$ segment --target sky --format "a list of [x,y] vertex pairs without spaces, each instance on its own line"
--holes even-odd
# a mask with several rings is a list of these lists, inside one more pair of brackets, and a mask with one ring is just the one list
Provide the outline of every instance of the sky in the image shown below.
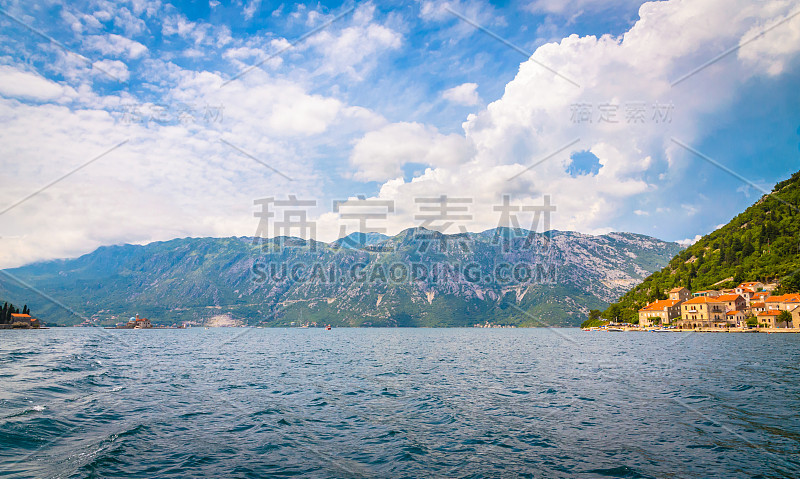
[[79,256],[104,245],[161,241],[180,237],[278,235],[281,227],[305,215],[304,228],[289,233],[329,241],[360,229],[395,234],[410,227],[427,225],[451,234],[509,225],[501,206],[506,197],[521,227],[545,229],[536,208],[552,204],[549,228],[599,234],[621,230],[688,243],[724,224],[800,167],[800,1],[678,0],[646,2],[627,0],[587,0],[348,2],[283,3],[264,0],[206,1],[124,0],[0,1],[0,267],[13,267],[36,261]]

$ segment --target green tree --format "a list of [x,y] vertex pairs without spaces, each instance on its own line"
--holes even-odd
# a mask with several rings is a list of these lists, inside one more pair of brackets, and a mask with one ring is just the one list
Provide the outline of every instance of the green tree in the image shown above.
[[602,317],[609,320],[613,321],[617,321],[621,318],[622,314],[622,307],[617,304],[613,304],[602,313]]
[[781,312],[776,318],[776,327],[780,324],[785,324],[785,327],[791,327],[792,319],[792,314],[787,311],[781,311]]
[[800,271],[790,276],[786,277],[781,280],[781,285],[779,289],[776,293],[779,294],[783,294],[796,293],[800,292]]
[[745,275],[742,267],[741,266],[737,266],[734,274],[733,281],[738,284],[739,284],[744,281],[745,277]]

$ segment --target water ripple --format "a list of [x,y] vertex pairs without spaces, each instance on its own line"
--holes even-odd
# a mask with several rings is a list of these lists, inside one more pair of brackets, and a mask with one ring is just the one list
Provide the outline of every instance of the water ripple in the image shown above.
[[706,335],[689,338],[676,349],[673,335],[607,335],[562,329],[570,342],[548,330],[392,329],[286,330],[254,329],[235,339],[242,330],[121,331],[126,343],[82,329],[1,332],[0,353],[0,476],[19,477],[273,477],[277,476],[330,477],[799,477],[800,469],[796,453],[800,445],[800,335]]

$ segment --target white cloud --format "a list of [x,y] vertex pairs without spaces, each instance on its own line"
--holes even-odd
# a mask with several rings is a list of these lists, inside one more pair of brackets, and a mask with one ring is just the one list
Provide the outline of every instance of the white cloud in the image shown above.
[[[776,15],[768,22],[760,22],[752,27],[742,37],[740,44],[744,46],[736,52],[739,58],[755,68],[774,76],[783,72],[785,60],[796,55],[800,41],[800,14],[778,25],[783,20],[779,14],[781,9],[773,7]],[[745,44],[743,43],[752,39],[756,39]],[[767,29],[768,33],[764,34]]]
[[326,29],[310,37],[306,43],[320,53],[324,58],[317,69],[317,73],[332,74],[348,74],[352,79],[360,80],[375,66],[379,55],[387,51],[399,49],[402,44],[403,38],[402,34],[388,26],[375,22],[375,6],[369,2],[359,6],[352,14],[352,20],[349,26],[340,30]]
[[16,98],[28,100],[45,101],[49,101],[57,99],[64,94],[64,88],[59,84],[44,78],[37,74],[22,71],[10,66],[0,66],[0,95],[9,98]]
[[623,6],[635,6],[644,3],[643,0],[534,0],[525,7],[529,11],[563,15],[572,17],[588,11],[606,10]]
[[264,51],[258,48],[244,46],[240,47],[236,47],[228,49],[223,53],[223,57],[225,58],[241,60],[248,59],[258,59],[264,56]]
[[684,247],[687,247],[693,245],[703,237],[703,235],[697,235],[693,238],[689,238],[677,241],[678,244]]
[[477,83],[465,83],[446,90],[442,93],[442,97],[452,102],[463,105],[472,106],[477,105],[480,101],[477,91]]
[[682,204],[681,206],[685,212],[686,216],[693,216],[699,212],[699,211],[698,207],[692,205],[686,204]]
[[[703,117],[726,107],[752,76],[766,74],[746,64],[747,59],[719,61],[672,88],[671,82],[734,45],[751,32],[754,25],[772,24],[789,14],[789,3],[779,0],[754,4],[748,1],[712,0],[701,2],[671,1],[645,3],[640,9],[641,19],[621,37],[572,35],[557,43],[544,44],[534,52],[532,59],[522,63],[515,78],[507,84],[502,97],[465,121],[463,139],[475,152],[456,167],[435,165],[408,183],[397,178],[401,165],[417,156],[404,124],[384,126],[373,138],[369,133],[356,146],[351,160],[357,168],[356,178],[392,178],[382,186],[379,197],[404,202],[416,195],[472,196],[476,205],[498,204],[503,194],[512,194],[522,204],[540,201],[541,195],[550,194],[559,208],[554,215],[555,228],[589,232],[606,231],[638,208],[640,195],[660,188],[650,179],[666,172],[669,179],[681,177],[688,161],[686,152],[669,141],[672,136],[690,144],[714,128]],[[587,150],[598,157],[601,167],[596,175],[569,175],[570,153]],[[628,123],[626,105],[641,103],[650,108],[644,122]],[[489,213],[477,213],[469,228],[477,230],[494,226],[497,218]],[[573,115],[576,104],[590,104],[593,122],[576,122]],[[616,105],[616,122],[598,121],[600,105]],[[670,121],[654,121],[653,105],[672,105]],[[794,42],[769,61],[784,61],[800,49],[800,42]],[[398,224],[413,225],[413,204],[397,210],[408,215],[397,219]],[[695,214],[698,209],[687,203],[684,214]],[[564,77],[580,84],[579,88]],[[407,149],[415,154],[402,154]],[[390,154],[393,148],[401,153]]]
[[[557,207],[553,227],[593,233],[607,232],[623,217],[642,212],[641,194],[660,188],[655,182],[679,178],[687,163],[685,152],[668,141],[672,136],[690,144],[716,126],[706,121],[707,115],[726,107],[752,77],[778,74],[797,53],[800,43],[793,40],[794,23],[786,22],[787,31],[772,30],[762,41],[784,43],[773,47],[753,42],[674,87],[669,83],[746,38],[759,26],[772,24],[789,14],[788,3],[721,0],[690,2],[674,0],[642,5],[640,21],[621,37],[572,36],[538,48],[531,60],[525,61],[500,98],[465,119],[462,132],[453,133],[410,121],[391,123],[366,108],[353,106],[289,68],[277,78],[259,68],[220,89],[225,74],[186,70],[161,58],[107,42],[108,54],[142,58],[141,71],[153,92],[162,89],[161,104],[222,105],[224,121],[210,124],[124,123],[118,113],[121,105],[141,101],[124,92],[102,95],[92,89],[93,82],[109,80],[73,55],[60,54],[50,68],[67,79],[63,85],[12,67],[0,67],[1,120],[0,144],[6,145],[0,167],[16,183],[0,190],[0,204],[11,204],[126,138],[129,143],[5,214],[1,230],[0,268],[40,259],[84,253],[101,244],[150,241],[178,236],[253,234],[253,198],[299,193],[322,199],[338,174],[358,180],[382,182],[376,197],[396,200],[397,213],[391,217],[390,233],[417,223],[414,196],[473,197],[471,231],[497,226],[497,213],[490,208],[510,193],[517,204],[541,204],[541,195],[550,194]],[[403,47],[403,30],[392,19],[378,23],[373,5],[361,5],[351,17],[300,44],[292,54],[322,53],[320,72],[363,79],[385,53]],[[261,44],[233,40],[227,28],[192,22],[178,14],[163,20],[163,35],[184,37],[183,53],[233,45],[223,55],[232,62],[255,59]],[[674,104],[672,122],[627,124],[624,105],[629,102]],[[570,153],[587,150],[596,155],[601,165],[596,175],[569,175]],[[330,181],[314,168],[321,157],[332,163],[348,157],[350,171],[337,171]],[[575,103],[590,103],[595,114],[593,123],[576,123],[571,116]],[[617,124],[597,121],[597,106],[604,103],[619,105]],[[128,66],[114,58],[96,64],[127,80]],[[295,180],[289,181],[220,141],[229,141]],[[335,215],[326,215],[320,229],[322,240],[336,238]],[[468,84],[449,94],[451,101],[474,101]],[[433,4],[427,4],[429,21],[454,21]],[[404,165],[419,163],[425,168],[408,181],[403,178]],[[482,3],[457,4],[471,19]],[[650,211],[654,221],[668,210],[655,203]],[[75,17],[73,27],[91,31],[88,21]],[[548,70],[542,63],[580,84],[579,88]],[[301,21],[325,22],[304,10]],[[112,21],[98,9],[95,20]],[[285,39],[274,39],[271,48],[284,44]],[[33,105],[19,99],[51,103]]]
[[125,63],[117,60],[101,60],[93,63],[93,68],[92,70],[95,76],[99,76],[106,81],[119,81],[124,82],[128,80],[130,76],[130,73]]
[[[692,245],[699,241],[704,235],[697,234],[694,238],[689,238],[681,240],[678,240],[677,243],[684,247],[687,247]],[[714,229],[714,231],[723,227],[726,224],[718,224]]]
[[[349,106],[337,99],[310,93],[297,82],[276,79],[259,70],[220,88],[223,80],[217,73],[186,71],[168,63],[157,69],[149,63],[149,74],[171,79],[170,93],[159,99],[160,106],[194,105],[200,110],[186,122],[134,121],[121,108],[132,103],[147,111],[147,106],[130,97],[98,96],[84,90],[70,92],[70,108],[50,103],[31,105],[0,98],[0,144],[7,145],[0,161],[0,170],[16,181],[0,190],[0,204],[11,205],[122,141],[129,142],[6,213],[0,229],[0,267],[15,266],[37,260],[80,255],[104,244],[147,242],[187,236],[254,235],[256,228],[253,199],[292,194],[322,198],[324,182],[314,164],[314,159],[340,144],[347,146],[351,129],[361,132],[385,121],[365,108]],[[220,121],[203,120],[203,105],[222,106]],[[31,74],[25,74],[20,92],[31,96],[30,87],[39,85]],[[56,92],[38,88],[37,98],[52,99]],[[257,159],[251,158],[220,140],[224,139]],[[0,70],[0,87],[6,71],[4,66]],[[274,173],[266,164],[292,179]],[[45,87],[56,85],[41,79]],[[174,109],[166,118],[174,118]]]
[[419,163],[431,166],[454,166],[461,163],[470,157],[472,152],[464,137],[456,134],[444,135],[437,132],[434,128],[417,123],[396,123],[368,133],[356,143],[349,162],[356,168],[353,178],[365,181],[384,181],[402,176],[402,166],[408,163]]
[[260,7],[262,0],[250,0],[243,10],[244,18],[248,20],[252,19],[256,12]]
[[112,34],[106,35],[96,35],[86,37],[85,42],[88,47],[100,52],[105,55],[123,55],[127,58],[134,59],[141,57],[147,51],[147,47],[140,43],[119,35]]
[[128,36],[135,36],[144,33],[146,29],[146,25],[144,20],[133,14],[128,8],[116,6],[113,9],[113,22],[115,26],[123,30]]

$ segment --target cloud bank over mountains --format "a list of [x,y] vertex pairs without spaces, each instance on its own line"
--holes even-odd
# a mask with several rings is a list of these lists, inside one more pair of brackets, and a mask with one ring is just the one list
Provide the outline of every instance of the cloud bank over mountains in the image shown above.
[[[99,1],[61,6],[59,45],[36,35],[20,21],[39,29],[46,19],[44,5],[11,4],[3,21],[5,45],[0,66],[0,141],[4,146],[3,159],[1,267],[84,253],[104,244],[161,240],[173,237],[251,235],[256,231],[253,199],[294,195],[316,199],[317,237],[330,242],[341,233],[331,201],[357,196],[396,202],[385,226],[390,234],[420,223],[418,197],[471,197],[471,219],[461,225],[474,232],[498,226],[497,206],[509,194],[515,204],[541,204],[547,194],[555,205],[552,228],[597,233],[626,229],[674,240],[705,232],[740,209],[735,203],[717,215],[706,213],[719,189],[741,198],[741,182],[702,158],[695,151],[747,176],[762,154],[756,119],[797,129],[798,96],[784,87],[797,76],[800,23],[796,1],[666,1],[641,4],[638,20],[620,35],[572,35],[537,47],[530,58],[521,57],[499,96],[488,98],[481,87],[497,79],[471,67],[440,81],[413,81],[420,65],[408,61],[436,37],[446,46],[425,52],[430,57],[461,48],[509,48],[440,8],[450,8],[493,29],[526,31],[513,16],[477,2],[417,6],[417,12],[385,10],[367,2],[354,9],[322,10],[306,7],[268,12],[263,4],[249,4],[233,15],[247,27],[231,29],[224,21],[211,22],[160,1],[137,0],[121,4]],[[799,168],[796,156],[766,162],[753,183],[767,183]],[[755,131],[752,142],[721,149],[712,140],[724,128]],[[591,12],[596,3],[582,1],[564,10],[542,1],[525,7],[525,11],[562,17],[565,11]],[[756,98],[788,106],[786,110],[758,111],[747,99]],[[257,23],[284,18],[290,31],[277,34]],[[792,137],[779,130],[775,141],[790,150]],[[292,45],[297,38],[317,27],[320,32]],[[224,7],[207,6],[209,19]]]

